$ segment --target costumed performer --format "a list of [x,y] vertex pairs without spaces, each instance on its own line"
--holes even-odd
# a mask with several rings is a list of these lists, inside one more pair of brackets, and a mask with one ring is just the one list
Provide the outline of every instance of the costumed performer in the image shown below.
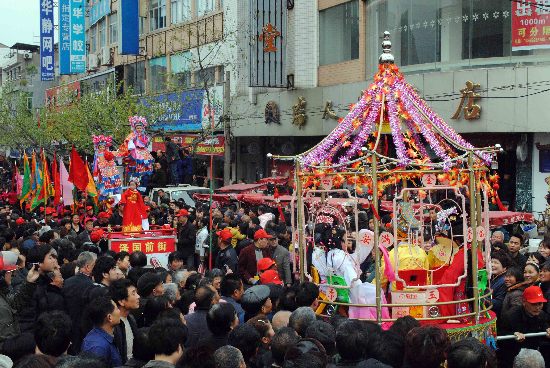
[[[367,257],[373,248],[372,244],[363,241],[366,235],[370,235],[373,240],[373,233],[369,230],[363,229],[358,232],[359,242],[357,242],[355,252],[351,254],[343,249],[346,248],[342,233],[337,230],[334,226],[331,226],[322,237],[323,238],[319,244],[314,247],[312,257],[312,264],[318,271],[322,283],[326,283],[333,276],[338,276],[342,277],[349,288],[349,301],[353,304],[375,304],[376,290],[375,285],[367,283],[362,283],[359,276],[361,274],[360,265]],[[350,306],[348,313],[350,318],[358,318],[373,319],[377,317],[376,308],[370,307],[358,307]],[[389,313],[388,308],[382,308],[382,318],[389,318]],[[321,285],[320,290],[326,293],[327,286]],[[382,296],[382,303],[386,302],[384,296]]]
[[150,138],[145,131],[147,124],[145,117],[139,116],[133,116],[129,118],[132,131],[125,139],[119,149],[119,157],[124,157],[127,164],[126,169],[129,176],[129,180],[137,180],[143,187],[147,184],[142,180],[150,175],[153,171],[153,166],[154,160],[148,149]]
[[122,191],[122,182],[115,163],[115,155],[108,149],[112,144],[112,137],[110,136],[98,135],[100,136],[93,136],[93,140],[95,151],[93,169],[93,174],[99,194],[99,200],[105,200],[114,195],[120,195]]
[[123,211],[122,230],[124,232],[138,232],[143,230],[142,225],[144,219],[147,219],[147,208],[140,193],[137,189],[137,185],[136,181],[132,181],[129,183],[129,187],[123,194],[119,203],[124,205]]

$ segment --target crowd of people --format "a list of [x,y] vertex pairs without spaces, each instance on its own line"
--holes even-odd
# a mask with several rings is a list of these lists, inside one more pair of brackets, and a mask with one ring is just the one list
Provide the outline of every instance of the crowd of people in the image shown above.
[[[217,367],[221,368],[268,367],[439,367],[445,363],[448,368],[497,367],[495,352],[472,337],[452,343],[446,331],[435,325],[422,325],[412,317],[402,317],[384,331],[377,323],[350,319],[336,313],[326,320],[316,316],[320,288],[310,281],[299,283],[292,271],[288,248],[292,234],[285,223],[263,206],[245,211],[214,209],[213,228],[209,228],[207,207],[190,208],[177,201],[164,201],[161,194],[158,207],[146,198],[155,221],[172,225],[178,229],[178,250],[170,254],[165,267],[151,267],[144,252],[111,252],[102,236],[103,228],[119,226],[122,210],[116,208],[110,216],[106,211],[94,216],[93,207],[79,209],[82,214],[58,216],[55,210],[49,207],[37,214],[23,213],[10,205],[0,209],[0,243],[3,249],[0,266],[0,358],[0,367],[111,367]],[[493,302],[503,333],[516,333],[519,340],[511,340],[498,351],[500,367],[543,367],[550,338],[524,338],[523,333],[544,331],[548,328],[547,299],[550,267],[544,262],[550,251],[547,240],[543,241],[537,253],[525,256],[517,252],[523,240],[514,234],[508,239],[496,231],[493,235]],[[203,274],[196,271],[211,253],[213,268]]]

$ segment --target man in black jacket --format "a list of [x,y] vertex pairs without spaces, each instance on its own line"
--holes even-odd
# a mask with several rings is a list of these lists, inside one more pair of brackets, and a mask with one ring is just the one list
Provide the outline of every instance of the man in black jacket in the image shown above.
[[120,311],[120,324],[114,327],[114,342],[121,355],[122,361],[124,364],[133,357],[133,344],[137,331],[137,324],[134,318],[130,312],[139,308],[140,304],[140,296],[131,281],[127,279],[122,279],[113,282],[110,286],[110,293],[112,298],[118,306]]
[[89,292],[93,287],[92,273],[97,257],[95,253],[89,252],[83,252],[78,256],[76,264],[79,269],[78,273],[66,280],[62,291],[64,296],[66,309],[72,321],[72,344],[69,350],[71,354],[76,355],[80,352],[80,348],[83,338],[81,322],[82,312],[88,303]]
[[165,137],[166,155],[166,159],[168,163],[170,171],[170,182],[177,185],[179,183],[178,166],[178,162],[180,159],[179,149],[177,145],[173,142],[172,142],[170,137]]
[[178,250],[186,260],[186,269],[189,271],[194,269],[195,244],[196,242],[196,227],[192,223],[188,221],[189,216],[189,212],[185,209],[181,209],[177,214],[179,224],[178,229]]

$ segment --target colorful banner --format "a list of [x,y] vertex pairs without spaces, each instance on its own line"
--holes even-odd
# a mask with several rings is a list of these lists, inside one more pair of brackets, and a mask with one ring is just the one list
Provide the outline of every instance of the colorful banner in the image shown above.
[[89,22],[89,26],[93,25],[99,20],[107,15],[111,13],[111,0],[91,0],[90,3]]
[[129,253],[140,251],[146,254],[161,253],[169,253],[175,251],[176,238],[173,236],[155,236],[157,237],[143,238],[122,238],[116,239],[114,238],[110,239],[110,250],[116,252],[125,251]]
[[84,0],[59,0],[59,17],[60,21],[59,32],[60,46],[59,50],[60,68],[60,74],[73,74],[84,73],[86,69],[85,15],[85,5]]
[[39,0],[40,4],[40,67],[41,81],[53,81],[55,76],[54,51],[54,11],[53,0]]
[[121,0],[118,12],[118,24],[120,25],[120,29],[125,31],[118,31],[119,39],[119,53],[122,55],[139,55],[139,3],[135,0]]
[[535,0],[524,0],[522,1],[515,1],[511,2],[512,6],[512,51],[550,48],[550,7],[547,1]]
[[[208,156],[212,155],[217,156],[224,156],[224,147],[225,139],[223,135],[214,135],[214,137],[209,137],[197,144],[193,153],[197,155],[204,155]],[[183,147],[192,147],[193,143],[200,136],[198,135],[187,134],[189,135],[170,135],[173,142]],[[153,138],[152,147],[153,151],[161,150],[165,151],[165,142],[163,136],[156,136]]]

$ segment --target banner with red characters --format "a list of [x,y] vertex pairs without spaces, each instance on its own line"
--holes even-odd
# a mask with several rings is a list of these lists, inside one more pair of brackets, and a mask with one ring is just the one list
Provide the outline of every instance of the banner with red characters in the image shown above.
[[550,2],[546,0],[524,0],[520,1],[511,1],[512,11],[512,35],[511,39],[512,45],[512,51],[550,48]]

